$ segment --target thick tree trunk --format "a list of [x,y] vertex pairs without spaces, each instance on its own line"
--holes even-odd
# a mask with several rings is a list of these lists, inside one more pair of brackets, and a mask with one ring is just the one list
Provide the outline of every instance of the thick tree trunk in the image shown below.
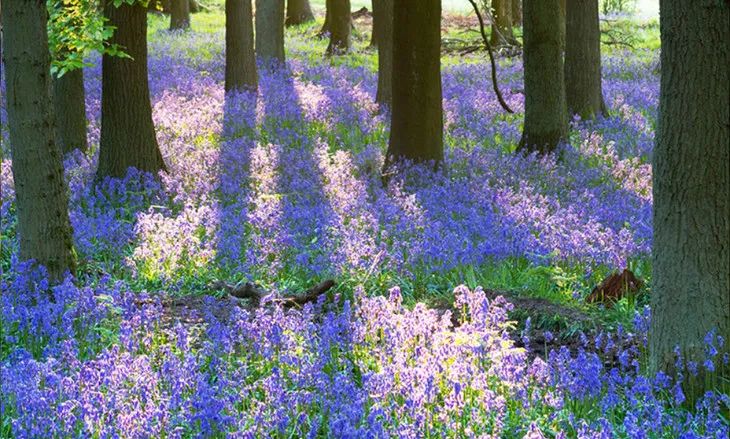
[[314,20],[314,16],[312,12],[309,0],[287,0],[287,5],[285,26],[300,25]]
[[325,19],[323,23],[323,25],[319,32],[317,36],[321,38],[329,34],[330,30],[330,10],[328,6],[327,8],[327,3],[326,1],[325,12]]
[[379,22],[380,34],[378,48],[378,80],[376,98],[377,104],[390,106],[392,99],[392,82],[393,60],[393,0],[374,0],[373,7],[377,1],[379,5],[380,13],[377,18]]
[[226,39],[225,91],[249,89],[254,91],[257,87],[257,75],[254,45],[253,22],[251,0],[226,0],[225,4],[226,26]]
[[256,56],[261,60],[267,63],[275,62],[281,64],[285,63],[284,38],[285,7],[284,0],[256,0],[256,7],[255,24],[256,28],[255,37],[255,46]]
[[512,15],[511,0],[492,0],[492,13],[494,20],[491,31],[490,41],[490,45],[494,47],[511,44],[514,42],[514,38],[512,30]]
[[678,345],[685,358],[703,363],[704,355],[703,337],[714,328],[726,341],[730,340],[730,172],[730,99],[730,25],[730,10],[727,2],[707,1],[701,4],[663,0],[660,4],[661,60],[662,69],[660,91],[659,116],[653,167],[653,193],[654,213],[652,311],[653,317],[649,341],[651,369],[674,372],[674,347]]
[[350,10],[350,0],[327,0],[326,4],[330,20],[330,37],[329,44],[326,51],[327,56],[345,53],[349,50],[350,46],[351,15]]
[[598,0],[567,0],[566,21],[565,73],[566,103],[570,114],[578,114],[584,119],[592,118],[596,115],[606,113],[602,92],[600,48],[600,35],[598,9]]
[[372,0],[372,30],[371,34],[370,47],[377,47],[381,38],[382,38],[381,33],[380,27],[382,23],[383,0]]
[[189,0],[171,0],[170,9],[170,30],[190,29],[190,7]]
[[518,27],[522,25],[522,19],[523,21],[522,12],[522,0],[511,0],[512,16],[512,23],[513,27]]
[[59,78],[53,78],[53,100],[56,119],[56,142],[63,153],[79,149],[83,151],[87,151],[87,126],[83,69],[79,68],[68,72]]
[[0,11],[3,27],[3,45],[4,65],[7,96],[6,100],[12,161],[12,170],[16,195],[17,232],[21,259],[34,259],[47,268],[52,280],[60,280],[64,272],[75,269],[72,254],[72,235],[68,212],[68,202],[62,166],[61,152],[54,140],[55,133],[53,109],[51,99],[50,56],[47,33],[47,14],[46,3],[38,1],[5,0]]
[[390,139],[387,155],[386,166],[393,161],[404,158],[416,161],[431,161],[440,162],[443,158],[442,92],[440,70],[440,30],[441,4],[440,0],[396,0],[394,4],[393,39],[392,102]]
[[116,177],[125,177],[129,166],[155,174],[166,168],[157,143],[152,117],[148,81],[147,58],[147,22],[146,9],[138,3],[133,6],[124,3],[118,8],[109,0],[105,6],[104,13],[110,24],[116,28],[110,43],[120,45],[131,58],[122,58],[104,54],[102,61],[102,108],[99,164],[97,172],[97,180],[107,176]]
[[559,0],[525,0],[523,4],[524,22],[524,48],[523,53],[525,101],[525,115],[523,132],[519,148],[531,152],[550,153],[557,145],[567,134],[567,116],[562,55],[560,48],[559,34],[557,30],[560,23]]

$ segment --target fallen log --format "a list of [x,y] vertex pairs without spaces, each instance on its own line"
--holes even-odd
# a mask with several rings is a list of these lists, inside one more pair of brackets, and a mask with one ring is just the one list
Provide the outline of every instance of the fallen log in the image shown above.
[[[219,281],[211,285],[214,290],[225,290],[230,296],[242,299],[248,299],[254,307],[260,306],[262,301],[265,297],[270,295],[258,285],[248,282],[236,285],[232,285]],[[307,290],[302,293],[290,296],[272,298],[270,301],[280,303],[284,308],[299,307],[311,302],[315,302],[321,295],[325,293],[335,285],[334,280],[328,279]]]

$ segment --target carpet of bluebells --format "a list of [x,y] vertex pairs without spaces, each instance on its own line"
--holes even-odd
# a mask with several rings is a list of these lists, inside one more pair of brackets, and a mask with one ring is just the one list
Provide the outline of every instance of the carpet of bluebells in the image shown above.
[[[157,30],[150,37],[150,88],[158,140],[170,172],[157,179],[131,170],[126,179],[93,184],[99,136],[101,66],[97,59],[85,72],[91,153],[70,153],[65,160],[79,275],[51,287],[42,269],[17,260],[13,188],[6,127],[2,127],[2,289],[0,437],[262,437],[423,438],[430,437],[581,438],[728,437],[728,395],[710,391],[689,408],[679,380],[644,373],[649,310],[637,306],[633,323],[583,338],[577,348],[557,347],[538,357],[516,345],[510,303],[501,297],[490,300],[481,288],[458,286],[467,267],[476,272],[494,267],[558,267],[578,275],[566,300],[581,301],[581,283],[609,270],[645,264],[651,248],[651,153],[658,96],[657,52],[613,53],[604,59],[604,92],[613,116],[593,122],[574,121],[571,142],[551,158],[527,157],[513,153],[521,131],[521,115],[505,115],[494,98],[484,57],[445,58],[443,74],[446,162],[439,172],[417,166],[399,170],[383,188],[380,171],[388,135],[387,114],[373,105],[376,83],[372,51],[328,62],[321,58],[326,42],[312,42],[314,28],[287,33],[288,66],[261,70],[259,92],[223,96],[223,33],[218,30],[178,34]],[[213,280],[254,280],[281,294],[329,277],[339,281],[336,293],[317,302],[286,312],[272,302],[254,309],[204,289]],[[501,60],[500,77],[510,107],[523,109],[520,60]],[[454,302],[450,310],[433,309],[414,299],[414,285],[440,290]],[[707,362],[697,366],[711,370],[726,361],[722,338],[707,334]],[[196,293],[195,321],[169,311],[169,298]],[[524,339],[531,337],[529,322],[520,330]]]

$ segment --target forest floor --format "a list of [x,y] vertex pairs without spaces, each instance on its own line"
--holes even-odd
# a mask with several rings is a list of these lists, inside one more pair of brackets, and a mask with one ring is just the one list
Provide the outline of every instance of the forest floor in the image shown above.
[[[370,47],[368,18],[357,19],[351,54],[325,59],[327,41],[316,38],[322,21],[286,30],[287,67],[277,70],[259,69],[259,92],[224,97],[223,12],[217,7],[193,16],[190,32],[168,32],[166,17],[149,14],[149,85],[158,140],[169,171],[156,178],[136,172],[93,187],[100,128],[101,62],[94,57],[85,71],[90,152],[70,154],[64,158],[79,275],[51,288],[41,272],[17,260],[14,195],[6,125],[2,127],[2,327],[0,353],[3,387],[1,436],[244,437],[622,437],[722,437],[727,434],[726,395],[711,393],[691,412],[677,383],[645,374],[649,287],[610,303],[588,303],[592,289],[612,272],[628,268],[649,286],[651,278],[651,158],[658,100],[658,28],[655,23],[605,21],[608,41],[603,47],[604,94],[610,117],[572,123],[569,142],[550,158],[515,154],[523,120],[522,69],[520,56],[499,56],[498,76],[505,98],[516,114],[502,112],[493,93],[485,51],[445,50],[442,59],[445,165],[438,173],[418,166],[404,168],[383,187],[380,171],[388,136],[388,113],[375,106],[377,51]],[[274,302],[332,278],[336,285],[314,303],[285,309]],[[449,13],[444,21],[444,40],[475,40],[474,20]],[[229,296],[219,285],[251,281],[270,294],[257,305]]]

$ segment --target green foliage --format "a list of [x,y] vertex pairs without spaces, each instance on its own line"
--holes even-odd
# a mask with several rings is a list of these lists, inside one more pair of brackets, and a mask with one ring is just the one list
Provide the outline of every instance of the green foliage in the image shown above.
[[114,33],[114,27],[107,24],[107,20],[102,16],[97,3],[91,0],[48,0],[47,5],[49,14],[48,29],[49,48],[52,56],[51,73],[59,77],[63,76],[66,72],[86,66],[85,57],[93,51],[115,56],[128,57],[118,45],[107,43]]

